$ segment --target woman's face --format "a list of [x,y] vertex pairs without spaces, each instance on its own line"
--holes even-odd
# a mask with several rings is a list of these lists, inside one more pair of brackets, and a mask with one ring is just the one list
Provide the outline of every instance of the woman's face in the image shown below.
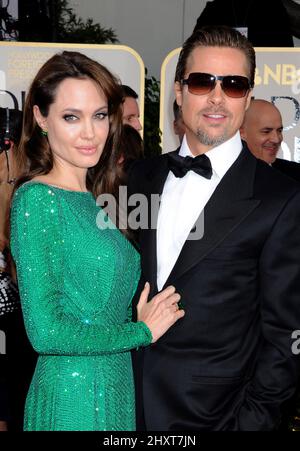
[[48,141],[54,157],[54,167],[58,166],[63,169],[82,170],[86,170],[96,165],[100,158],[108,135],[109,129],[108,107],[107,100],[102,91],[92,79],[82,79],[68,78],[61,82],[57,89],[54,103],[50,105],[49,112],[47,117],[43,117],[38,107],[34,105],[34,115],[40,127],[48,133]]

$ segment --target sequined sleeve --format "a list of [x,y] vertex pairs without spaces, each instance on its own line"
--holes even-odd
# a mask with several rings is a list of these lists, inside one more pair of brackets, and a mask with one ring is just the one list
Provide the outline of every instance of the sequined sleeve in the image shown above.
[[30,340],[34,348],[41,354],[82,355],[112,353],[127,351],[134,348],[150,344],[152,338],[151,333],[145,323],[125,321],[121,324],[89,324],[64,309],[64,294],[63,289],[64,267],[62,259],[62,251],[63,237],[61,232],[62,226],[58,213],[59,203],[55,196],[51,197],[47,196],[47,186],[40,184],[31,185],[27,184],[18,189],[14,196],[11,217],[11,241],[12,253],[16,264],[19,287],[26,329]]

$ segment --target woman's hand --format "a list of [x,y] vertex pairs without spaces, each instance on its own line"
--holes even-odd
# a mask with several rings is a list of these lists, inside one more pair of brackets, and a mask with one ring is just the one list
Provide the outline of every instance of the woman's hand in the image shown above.
[[184,316],[185,312],[179,309],[178,304],[181,296],[175,292],[175,287],[170,286],[165,289],[152,298],[151,301],[147,302],[150,290],[150,284],[147,282],[141,294],[137,305],[138,321],[142,321],[147,325],[151,332],[153,338],[152,343],[155,343],[176,321]]

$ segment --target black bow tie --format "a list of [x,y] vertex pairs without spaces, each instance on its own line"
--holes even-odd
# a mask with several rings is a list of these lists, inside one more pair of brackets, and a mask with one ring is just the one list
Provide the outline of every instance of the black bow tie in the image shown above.
[[190,170],[191,170],[204,177],[211,180],[212,174],[212,168],[210,160],[205,154],[199,155],[194,158],[189,156],[183,157],[173,152],[168,154],[168,160],[169,168],[173,173],[177,177],[181,178]]

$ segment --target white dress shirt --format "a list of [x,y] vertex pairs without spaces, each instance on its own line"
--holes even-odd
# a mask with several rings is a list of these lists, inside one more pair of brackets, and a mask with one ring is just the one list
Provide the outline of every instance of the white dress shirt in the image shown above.
[[[191,170],[182,178],[177,178],[170,170],[163,189],[158,217],[157,230],[157,279],[158,289],[161,290],[177,260],[183,246],[191,230],[195,224],[197,219],[212,195],[222,178],[237,158],[242,149],[242,145],[239,130],[233,137],[224,143],[206,152],[206,156],[210,159],[213,173],[211,179],[207,179],[197,174]],[[189,148],[186,140],[186,136],[184,136],[179,153],[182,157],[189,156],[194,157]]]

